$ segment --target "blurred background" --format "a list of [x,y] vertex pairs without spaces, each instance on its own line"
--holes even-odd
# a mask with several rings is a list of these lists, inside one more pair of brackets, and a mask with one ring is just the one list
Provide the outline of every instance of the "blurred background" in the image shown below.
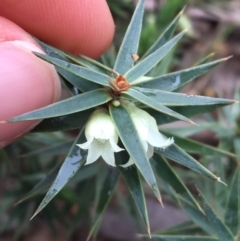
[[[45,209],[30,222],[29,220],[44,196],[47,190],[43,188],[41,195],[34,195],[24,202],[14,205],[22,198],[57,165],[61,163],[64,156],[68,151],[77,132],[73,131],[66,132],[42,133],[31,133],[0,151],[0,241],[7,241],[17,240],[24,241],[40,240],[49,241],[55,240],[62,241],[78,241],[85,240],[91,226],[95,200],[95,194],[98,190],[97,175],[101,168],[98,163],[82,168],[69,183]],[[240,78],[240,0],[145,0],[146,4],[142,35],[138,55],[141,57],[180,11],[185,8],[176,30],[178,32],[188,28],[186,35],[173,51],[167,55],[155,75],[159,75],[180,70],[191,67],[197,64],[231,56],[232,58],[216,67],[206,74],[184,87],[183,92],[214,97],[239,98]],[[95,240],[104,241],[115,241],[140,240],[135,233],[147,233],[142,222],[130,197],[124,182],[120,181],[117,190],[105,212]],[[239,107],[227,107],[223,110],[198,118],[203,124],[201,129],[186,132],[182,131],[183,137],[190,136],[194,140],[235,153],[239,156],[240,144],[240,135],[239,126],[240,114]],[[205,234],[202,226],[193,222],[193,217],[176,202],[165,185],[161,182],[165,208],[162,208],[146,185],[145,192],[152,231],[164,232],[175,225],[180,225],[177,233],[198,234]],[[107,0],[115,22],[116,30],[113,44],[105,55],[104,59],[111,67],[137,2],[133,0]],[[195,185],[201,186],[205,196],[221,217],[221,210],[225,203],[224,196],[226,192],[214,182],[187,170],[175,164],[175,170],[191,191],[196,195]],[[204,150],[202,155],[194,155],[199,161],[227,181],[231,179],[238,164],[231,156],[223,156],[205,155]],[[185,126],[179,122],[166,126],[166,128],[184,130]],[[219,162],[213,162],[217,158]]]

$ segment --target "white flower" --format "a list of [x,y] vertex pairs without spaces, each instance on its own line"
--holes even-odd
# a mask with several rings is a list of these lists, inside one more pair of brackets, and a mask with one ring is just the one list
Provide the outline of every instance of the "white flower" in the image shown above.
[[76,145],[83,149],[88,149],[88,153],[86,163],[85,165],[92,163],[97,160],[101,155],[105,162],[112,166],[116,166],[115,161],[114,152],[118,152],[124,150],[117,145],[118,139],[118,135],[112,120],[110,116],[105,109],[99,109],[94,111],[87,123],[85,129],[85,134],[87,141],[86,143]]
[[[155,119],[145,111],[137,107],[132,103],[127,101],[123,102],[128,111],[137,131],[144,149],[146,153],[148,158],[152,157],[154,152],[154,147],[165,148],[169,146],[174,143],[174,142],[173,138],[168,138],[168,139],[161,134],[158,130],[157,124]],[[128,162],[121,166],[126,167],[135,164],[132,158],[130,158]]]

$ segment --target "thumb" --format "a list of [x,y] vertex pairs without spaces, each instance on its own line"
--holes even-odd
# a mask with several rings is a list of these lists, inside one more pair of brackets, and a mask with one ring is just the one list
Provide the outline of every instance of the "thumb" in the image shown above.
[[[42,52],[42,51],[30,36],[22,29],[10,21],[0,17],[0,31],[1,35],[0,42],[0,77],[0,120],[5,120],[9,118],[50,104],[59,99],[61,90],[59,78],[53,66],[41,60],[31,53],[32,50]],[[40,121],[27,121],[29,122],[12,123],[0,124],[0,148],[5,146],[34,127]]]

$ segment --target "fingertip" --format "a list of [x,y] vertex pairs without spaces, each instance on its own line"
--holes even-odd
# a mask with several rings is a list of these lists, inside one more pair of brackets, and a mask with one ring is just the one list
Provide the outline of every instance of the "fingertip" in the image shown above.
[[30,33],[42,40],[61,49],[77,54],[81,53],[90,57],[97,58],[109,47],[113,38],[114,30],[114,23],[108,6],[105,0],[71,0],[67,1],[61,0],[28,0],[24,1],[12,0],[0,0],[0,14],[14,21]]
[[[20,27],[11,21],[1,16],[0,17],[0,43],[3,42],[18,40],[22,41],[26,41],[33,44],[37,45],[36,41],[32,38],[30,34],[29,34]],[[0,11],[1,13],[1,9]]]

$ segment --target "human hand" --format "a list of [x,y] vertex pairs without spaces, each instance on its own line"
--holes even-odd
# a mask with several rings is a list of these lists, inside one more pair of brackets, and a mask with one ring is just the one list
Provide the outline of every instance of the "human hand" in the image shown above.
[[[0,120],[5,120],[32,110],[37,109],[50,104],[56,101],[60,98],[61,90],[60,82],[55,69],[51,65],[36,57],[31,51],[35,51],[42,52],[42,50],[30,35],[23,30],[52,45],[75,54],[80,53],[93,58],[99,57],[108,47],[111,43],[114,31],[114,24],[109,10],[105,0],[72,0],[68,1],[60,0],[27,0],[23,1],[15,0],[1,0],[0,3]],[[0,148],[4,147],[34,127],[40,121],[27,121],[29,122],[9,123],[0,124]]]

